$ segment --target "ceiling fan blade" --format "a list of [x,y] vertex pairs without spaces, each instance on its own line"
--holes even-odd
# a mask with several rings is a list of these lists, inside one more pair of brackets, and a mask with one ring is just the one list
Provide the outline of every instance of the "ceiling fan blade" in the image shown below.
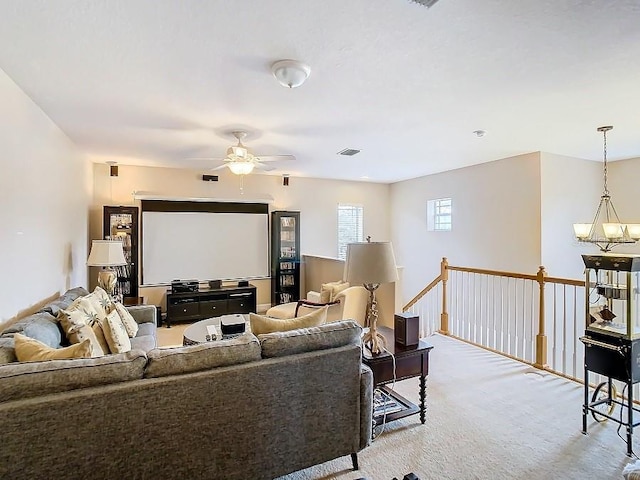
[[272,171],[276,169],[277,168],[267,165],[263,164],[259,162],[254,162],[255,168],[260,170],[263,171]]
[[189,157],[184,159],[185,160],[198,160],[217,161],[221,161],[225,160],[223,158],[209,157]]
[[223,169],[228,167],[228,166],[227,162],[216,167],[209,169],[212,171],[222,170]]
[[257,156],[260,162],[281,161],[291,160],[295,160],[295,156],[291,155],[269,155],[265,156]]

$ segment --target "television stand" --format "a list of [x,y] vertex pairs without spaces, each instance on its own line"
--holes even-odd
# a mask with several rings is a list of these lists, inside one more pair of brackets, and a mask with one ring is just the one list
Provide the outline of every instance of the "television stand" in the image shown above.
[[167,312],[166,319],[168,329],[172,323],[181,322],[194,322],[208,318],[231,314],[246,314],[256,311],[256,287],[251,285],[244,287],[222,287],[218,289],[201,289],[196,292],[167,293]]

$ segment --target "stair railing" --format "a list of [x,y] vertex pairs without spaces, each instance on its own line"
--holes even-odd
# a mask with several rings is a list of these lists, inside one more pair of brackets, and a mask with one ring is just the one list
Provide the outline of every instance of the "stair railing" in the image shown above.
[[585,331],[584,295],[584,281],[547,276],[545,268],[541,266],[535,274],[526,274],[493,270],[452,266],[443,258],[439,275],[402,309],[420,316],[422,336],[437,332],[452,336],[470,343],[529,364],[540,369],[546,369],[575,380],[580,380],[583,376],[580,360],[584,354],[583,346],[578,337]]

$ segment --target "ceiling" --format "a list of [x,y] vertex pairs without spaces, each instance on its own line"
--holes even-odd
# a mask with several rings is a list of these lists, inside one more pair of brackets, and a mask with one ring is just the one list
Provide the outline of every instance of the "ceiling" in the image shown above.
[[[602,160],[602,137],[595,128],[611,123],[615,128],[608,136],[608,159],[640,157],[640,4],[639,0],[441,0],[430,9],[407,0],[1,0],[0,5],[0,67],[95,162],[208,169],[221,162],[187,159],[194,157],[221,157],[235,140],[230,132],[239,129],[249,133],[244,143],[258,155],[294,154],[298,160],[277,162],[271,174],[357,180],[388,183],[539,150],[591,160]],[[269,70],[274,60],[298,59],[311,66],[311,76],[300,88],[288,89],[279,85]],[[344,147],[362,150],[354,157],[336,155]],[[477,139],[473,130],[486,129],[487,135]]]

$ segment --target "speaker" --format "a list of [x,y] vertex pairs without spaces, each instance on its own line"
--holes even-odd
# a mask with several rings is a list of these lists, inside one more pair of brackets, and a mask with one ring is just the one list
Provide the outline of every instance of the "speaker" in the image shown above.
[[283,175],[283,186],[289,186],[289,175],[285,175],[287,174]]
[[203,174],[202,176],[202,180],[205,181],[212,181],[217,182],[218,180],[218,176],[216,175],[211,175]]
[[403,346],[414,346],[419,344],[419,316],[406,312],[394,315],[394,334],[396,343]]
[[246,280],[241,280],[239,281],[238,282],[238,287],[247,287],[249,286],[249,282]]
[[210,288],[213,289],[219,289],[222,287],[222,283],[221,280],[210,280],[208,283]]

